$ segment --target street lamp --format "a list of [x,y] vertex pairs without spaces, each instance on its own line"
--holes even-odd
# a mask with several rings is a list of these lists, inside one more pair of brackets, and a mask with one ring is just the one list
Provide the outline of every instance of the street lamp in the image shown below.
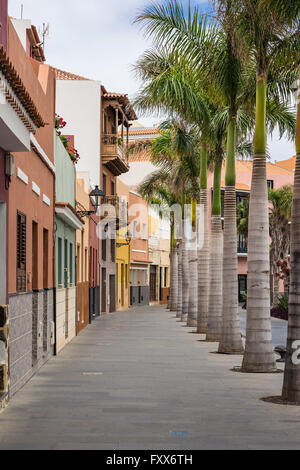
[[95,208],[95,210],[91,211],[84,210],[82,211],[77,211],[77,214],[81,217],[88,217],[92,215],[97,213],[97,210],[100,206],[100,198],[105,196],[104,192],[100,189],[98,185],[96,185],[89,195],[92,204]]

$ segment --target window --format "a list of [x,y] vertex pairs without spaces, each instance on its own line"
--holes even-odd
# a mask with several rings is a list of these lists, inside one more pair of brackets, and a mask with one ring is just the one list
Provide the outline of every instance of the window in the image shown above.
[[85,280],[87,283],[88,279],[88,250],[89,249],[85,248]]
[[48,288],[48,266],[49,258],[48,239],[48,231],[49,230],[45,229],[43,231],[43,288],[46,289]]
[[147,238],[147,225],[145,224],[143,224],[143,239],[146,240]]
[[104,125],[104,134],[107,134],[107,115],[104,111],[104,117],[103,121]]
[[107,178],[105,173],[103,173],[103,179],[102,183],[103,189],[104,194],[106,195],[107,185]]
[[62,239],[60,238],[58,238],[58,248],[57,246],[58,252],[58,285],[61,285],[62,283]]
[[267,180],[267,185],[268,189],[274,189],[274,180]]
[[17,292],[26,292],[26,215],[25,215],[18,211],[17,214],[17,280],[16,284]]
[[128,266],[126,263],[125,268],[125,285],[127,288],[128,284]]
[[137,228],[138,224],[137,221],[134,221],[133,224],[133,238],[137,238]]
[[64,241],[64,287],[67,288],[68,286],[68,273],[69,275],[68,268],[68,242],[66,238]]
[[38,225],[36,222],[32,222],[32,289],[38,289]]
[[114,262],[116,261],[116,244],[115,239],[111,239],[111,261]]
[[168,269],[166,266],[164,269],[165,270],[164,277],[164,287],[167,287],[167,283]]
[[72,284],[73,284],[73,245],[74,244],[70,243],[70,247],[69,248],[70,252],[69,269],[70,276],[69,279],[69,283]]
[[114,180],[111,180],[111,195],[115,195],[115,184]]
[[102,239],[102,260],[105,261],[106,261],[106,239]]

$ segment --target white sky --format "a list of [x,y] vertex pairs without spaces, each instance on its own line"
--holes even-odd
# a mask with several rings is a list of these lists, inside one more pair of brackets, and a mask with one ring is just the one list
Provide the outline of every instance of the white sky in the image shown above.
[[[9,15],[20,18],[22,3],[24,8],[23,18],[31,19],[38,29],[44,23],[50,23],[50,36],[46,38],[46,46],[45,53],[48,63],[59,68],[94,79],[100,80],[109,91],[115,91],[127,93],[132,98],[138,90],[139,84],[130,68],[145,50],[151,46],[151,42],[146,40],[140,30],[139,26],[132,24],[134,18],[140,8],[149,4],[152,0],[9,0]],[[295,154],[294,142],[280,141],[275,134],[271,143],[269,140],[269,149],[273,160],[280,160],[288,158]],[[154,116],[145,118],[141,117],[138,121],[147,126],[151,126],[159,123],[159,118]],[[198,3],[206,4],[204,0],[198,0]]]

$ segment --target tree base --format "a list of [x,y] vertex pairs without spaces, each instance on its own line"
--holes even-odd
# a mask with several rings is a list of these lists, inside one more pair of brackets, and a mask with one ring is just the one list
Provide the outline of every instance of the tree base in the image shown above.
[[264,397],[259,400],[269,403],[284,405],[296,406],[300,406],[300,402],[292,402],[284,399],[280,396],[272,396],[268,397]]
[[243,355],[244,353],[244,349],[240,349],[242,350],[234,351],[226,351],[218,350],[216,353],[223,355]]
[[239,366],[236,366],[229,370],[236,372],[248,374],[270,374],[279,373],[283,373],[283,370],[279,369],[269,370],[263,371],[265,370],[252,370],[250,371],[246,370]]

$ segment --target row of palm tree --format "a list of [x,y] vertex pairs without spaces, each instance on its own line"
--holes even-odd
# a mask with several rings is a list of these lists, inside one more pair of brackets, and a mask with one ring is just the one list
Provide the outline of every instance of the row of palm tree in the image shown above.
[[[289,102],[299,71],[299,0],[216,0],[211,15],[201,14],[198,8],[186,8],[177,0],[171,0],[162,5],[154,4],[140,12],[136,20],[153,40],[154,48],[144,54],[134,68],[144,83],[134,104],[140,111],[168,115],[170,120],[151,149],[153,160],[160,168],[139,189],[149,199],[159,198],[170,207],[170,201],[179,203],[184,211],[184,204],[191,203],[191,230],[196,231],[197,212],[196,207],[200,201],[202,242],[196,251],[187,249],[185,237],[179,243],[179,255],[174,254],[172,271],[180,274],[172,278],[170,307],[189,325],[197,327],[197,332],[206,334],[208,340],[219,341],[219,353],[235,354],[243,352],[238,310],[236,203],[236,156],[251,155],[253,159],[252,182],[249,209],[248,238],[248,282],[246,342],[241,370],[245,372],[272,372],[277,369],[272,345],[270,313],[270,284],[269,221],[266,170],[267,134],[278,127],[281,134],[296,139],[296,163],[291,232],[291,274],[287,355],[282,398],[288,401],[300,401],[300,366],[292,362],[294,340],[300,339],[300,238],[300,202],[300,158],[299,99],[297,107],[297,121]],[[214,193],[211,218],[211,241],[208,232],[208,214],[207,167],[214,167]],[[221,167],[225,159],[224,228],[222,232],[220,207]],[[173,229],[172,234],[173,254],[178,243]],[[248,143],[253,135],[253,145]]]

